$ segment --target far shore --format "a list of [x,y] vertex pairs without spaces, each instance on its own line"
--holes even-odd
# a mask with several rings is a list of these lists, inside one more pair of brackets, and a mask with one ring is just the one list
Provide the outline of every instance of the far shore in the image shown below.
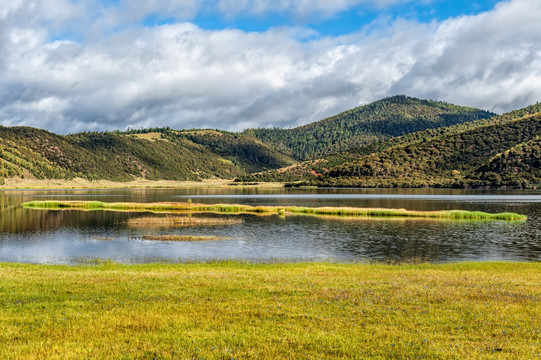
[[223,179],[210,179],[199,181],[152,180],[140,179],[132,181],[126,182],[102,180],[89,180],[81,178],[77,178],[69,180],[57,179],[42,179],[44,180],[32,179],[10,178],[4,180],[4,184],[0,185],[0,190],[19,189],[126,189],[149,188],[222,188],[253,187],[280,188],[284,186],[282,183],[256,183],[252,184],[240,183],[236,183],[231,180]]

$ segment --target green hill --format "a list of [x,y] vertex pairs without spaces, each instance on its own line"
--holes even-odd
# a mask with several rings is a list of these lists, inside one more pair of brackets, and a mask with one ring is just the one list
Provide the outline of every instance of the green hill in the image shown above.
[[257,172],[263,170],[279,168],[285,164],[289,165],[295,162],[292,158],[264,144],[255,138],[240,134],[231,132],[212,130],[188,130],[166,133],[165,138],[175,142],[180,141],[189,141],[193,143],[198,144],[226,159],[247,172]]
[[437,129],[430,129],[380,141],[368,145],[329,155],[320,159],[307,161],[283,168],[239,177],[237,181],[280,181],[323,186],[392,187],[502,187],[535,188],[541,187],[540,158],[538,149],[541,132],[541,103],[488,119],[480,120]]
[[180,132],[168,129],[159,129],[159,132],[144,131],[121,133],[82,133],[64,136],[54,134],[43,130],[26,127],[0,127],[0,182],[7,177],[19,177],[45,179],[68,179],[79,177],[94,180],[101,179],[119,181],[127,181],[139,178],[154,180],[199,180],[209,178],[232,178],[253,171],[261,171],[290,164],[294,161],[285,155],[262,144],[257,140],[238,135],[241,139],[235,139],[235,134],[225,133],[221,137],[223,146],[229,149],[229,155],[205,141],[194,142]]
[[541,188],[541,138],[539,137],[518,145],[490,159],[488,163],[478,168],[472,176],[473,179],[478,180],[484,185],[493,186],[502,186],[502,185],[521,188]]
[[[132,130],[125,132],[87,132],[64,136],[29,127],[0,127],[0,183],[6,178],[17,177],[47,179],[69,179],[77,177],[95,180],[127,181],[142,178],[153,180],[199,180],[211,178],[236,179],[240,181],[282,181],[324,186],[389,187],[502,187],[541,188],[540,151],[541,123],[541,103],[502,115],[485,118],[490,114],[480,110],[397,95],[297,129],[252,129],[237,133],[215,130],[174,130],[167,128]],[[326,155],[297,163],[287,152],[301,158],[322,154]]]
[[[533,171],[527,175],[528,183],[519,179],[526,172],[517,170],[513,180],[511,174],[505,174],[506,166],[522,169],[530,169],[538,163],[538,154],[535,150],[541,130],[541,105],[537,104],[533,106],[486,121],[456,126],[440,131],[440,134],[420,133],[400,139],[395,139],[386,144],[381,145],[381,150],[361,156],[356,160],[348,161],[333,167],[317,180],[321,184],[341,186],[431,187],[507,186],[520,187],[535,187],[541,185],[541,179]],[[526,148],[531,156],[520,153]],[[363,150],[359,148],[358,153],[362,154]],[[499,178],[493,174],[501,174]]]
[[444,102],[425,100],[400,95],[377,101],[365,106],[361,106],[317,122],[292,129],[245,129],[244,134],[255,137],[276,148],[287,152],[295,158],[300,160],[315,159],[332,153],[339,152],[365,145],[381,140],[423,130],[448,126],[486,118],[495,115],[489,112],[477,109],[449,104]]

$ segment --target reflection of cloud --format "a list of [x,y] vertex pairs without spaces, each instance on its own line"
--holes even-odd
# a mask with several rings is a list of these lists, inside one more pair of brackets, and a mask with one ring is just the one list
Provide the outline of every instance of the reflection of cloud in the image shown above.
[[[121,2],[118,9],[91,9],[89,1],[76,4],[65,0],[29,6],[25,12],[11,5],[0,12],[0,119],[4,125],[24,124],[64,132],[98,129],[121,129],[168,125],[175,128],[206,127],[237,130],[255,126],[292,126],[317,120],[345,109],[397,93],[436,99],[498,111],[505,111],[535,103],[541,97],[540,2],[533,0],[517,0],[501,3],[492,11],[475,16],[454,18],[440,23],[424,24],[399,20],[384,30],[304,41],[298,41],[299,29],[274,29],[261,33],[248,33],[238,30],[206,31],[188,22],[149,28],[123,27],[106,36],[99,32],[113,25],[129,23],[130,19],[118,19],[121,7],[140,7],[131,11],[122,11],[123,16],[143,17],[154,9],[175,13],[175,7],[188,13],[177,17],[190,18],[209,2],[190,0],[175,1]],[[88,35],[84,41],[47,41],[50,37],[74,26],[88,26]],[[254,1],[220,0],[217,4],[235,3],[238,12],[265,13],[270,2],[264,0]],[[336,2],[311,1],[314,10],[331,13],[357,5],[363,1],[345,0]],[[274,1],[276,11],[302,12],[308,1]]]

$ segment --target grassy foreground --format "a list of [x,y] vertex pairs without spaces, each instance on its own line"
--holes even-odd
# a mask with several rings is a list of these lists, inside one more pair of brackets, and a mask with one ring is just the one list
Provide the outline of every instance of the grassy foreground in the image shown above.
[[468,358],[539,359],[541,349],[541,263],[470,263],[435,265],[373,265],[316,263],[306,264],[249,264],[224,262],[220,263],[169,265],[165,264],[131,265],[104,264],[73,266],[50,266],[15,264],[0,264],[0,355],[5,359],[80,358],[202,359],[225,358],[309,358],[420,358],[461,359]]
[[513,213],[504,213],[494,214],[477,211],[451,210],[441,211],[419,211],[400,209],[368,208],[342,207],[319,207],[315,208],[292,206],[255,206],[236,204],[204,204],[184,202],[148,203],[122,202],[112,203],[96,201],[54,201],[34,201],[23,203],[23,207],[38,209],[68,209],[93,210],[140,211],[169,212],[174,211],[209,213],[225,213],[234,214],[245,213],[266,215],[271,214],[277,214],[282,215],[291,214],[337,216],[360,217],[382,217],[417,218],[475,220],[500,220],[519,221],[526,220],[526,216]]

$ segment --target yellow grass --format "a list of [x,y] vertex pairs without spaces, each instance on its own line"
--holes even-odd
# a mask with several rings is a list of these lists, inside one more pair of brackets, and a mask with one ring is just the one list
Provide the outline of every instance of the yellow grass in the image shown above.
[[120,265],[108,263],[92,266],[59,266],[0,264],[0,357],[6,359],[496,359],[539,359],[541,350],[541,264],[509,263],[474,263],[435,265],[376,265],[315,263],[309,264],[251,264],[226,262],[205,264],[182,264]]
[[16,177],[5,179],[5,183],[0,185],[0,189],[104,189],[133,188],[226,188],[233,187],[237,188],[242,187],[283,188],[283,184],[279,183],[260,183],[256,185],[244,186],[240,186],[230,180],[222,179],[213,179],[198,181],[177,181],[163,180],[153,181],[140,178],[127,182],[118,182],[103,180],[92,181],[87,179],[77,178],[70,180],[50,179],[46,180],[30,179],[23,179]]
[[372,217],[391,218],[426,218],[448,220],[494,220],[523,221],[528,218],[523,215],[512,213],[504,213],[494,214],[477,211],[454,210],[434,211],[423,211],[400,209],[340,207],[318,207],[314,208],[294,206],[254,206],[239,204],[209,204],[176,202],[146,203],[125,202],[113,203],[94,201],[32,201],[21,204],[24,207],[38,209],[65,209],[84,210],[137,211],[170,212],[214,213],[237,214],[252,214],[261,215],[276,214],[283,216],[287,214],[321,216],[353,217],[364,218]]
[[129,219],[127,223],[130,227],[143,228],[172,228],[181,227],[204,226],[209,226],[232,225],[240,224],[244,221],[240,218],[225,218],[193,217],[183,216],[185,217],[146,217]]
[[131,134],[127,136],[132,136],[140,139],[144,139],[152,142],[160,140],[163,141],[169,141],[161,136],[162,134],[158,132],[148,132],[150,133]]

